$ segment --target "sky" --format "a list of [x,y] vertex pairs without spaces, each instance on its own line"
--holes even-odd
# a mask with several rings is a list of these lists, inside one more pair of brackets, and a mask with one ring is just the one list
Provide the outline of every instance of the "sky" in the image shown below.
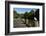
[[15,11],[17,11],[17,13],[21,14],[22,13],[29,12],[33,9],[29,8],[14,8]]

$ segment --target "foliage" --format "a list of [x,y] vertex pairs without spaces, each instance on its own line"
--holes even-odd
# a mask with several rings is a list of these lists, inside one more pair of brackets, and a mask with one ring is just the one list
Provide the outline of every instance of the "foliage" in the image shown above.
[[38,20],[39,22],[39,9],[37,9],[35,13],[35,16]]
[[14,18],[18,18],[19,13],[18,15],[17,11],[14,10],[13,12],[14,12],[13,16],[14,14]]
[[28,12],[25,12],[24,17],[25,18],[27,19],[28,17]]
[[[31,12],[26,12],[23,14],[16,13],[18,12],[14,10],[14,17],[17,18],[19,17],[27,19],[33,19],[34,17],[34,10],[29,11]],[[35,12],[35,16],[39,21],[39,9],[37,9],[37,11]]]

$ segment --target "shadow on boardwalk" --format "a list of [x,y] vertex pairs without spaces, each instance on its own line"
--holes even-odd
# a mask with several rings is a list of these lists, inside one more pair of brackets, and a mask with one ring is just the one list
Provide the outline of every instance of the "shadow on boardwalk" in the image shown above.
[[[19,27],[17,28],[22,27],[33,27],[34,26],[35,28],[35,24],[34,21],[31,20],[29,23],[28,19],[26,25],[25,23],[25,19],[17,18],[18,19],[14,19],[13,23],[14,21],[14,28]],[[38,24],[37,22],[36,20],[36,24]],[[38,25],[36,25],[36,26],[37,26]]]

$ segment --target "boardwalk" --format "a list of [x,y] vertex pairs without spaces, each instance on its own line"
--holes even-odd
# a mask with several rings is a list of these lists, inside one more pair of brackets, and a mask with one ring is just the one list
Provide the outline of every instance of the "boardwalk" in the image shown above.
[[19,19],[14,19],[14,27],[27,27],[25,23],[24,25],[24,22],[21,20],[23,19],[17,18]]
[[36,27],[38,27],[38,21],[34,21],[34,22],[33,24],[33,21],[31,21],[27,24],[24,24],[24,21],[26,20],[19,18],[16,19],[14,19],[14,28],[19,27],[33,27],[34,24],[35,26]]

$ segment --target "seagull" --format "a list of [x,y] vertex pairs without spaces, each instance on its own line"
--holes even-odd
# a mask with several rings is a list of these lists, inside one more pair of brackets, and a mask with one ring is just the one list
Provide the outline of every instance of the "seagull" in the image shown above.
[[34,20],[37,21],[37,19],[38,18],[34,17]]

